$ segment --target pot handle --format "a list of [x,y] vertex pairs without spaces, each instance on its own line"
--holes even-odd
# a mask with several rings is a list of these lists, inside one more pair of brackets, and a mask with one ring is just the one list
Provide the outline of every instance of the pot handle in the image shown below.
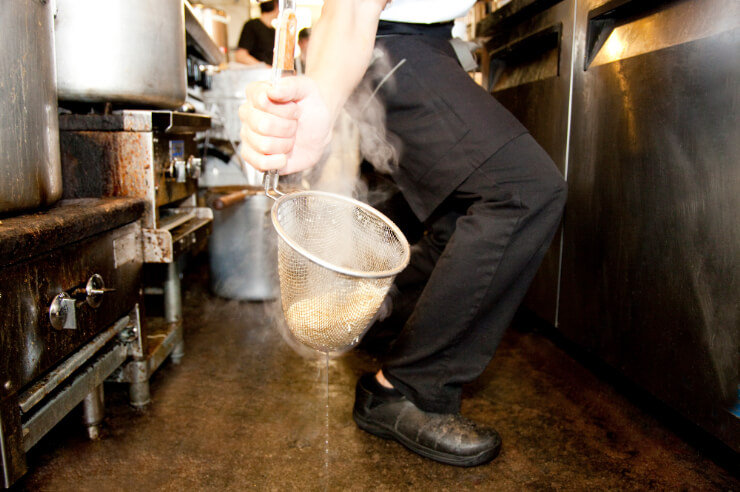
[[238,204],[245,200],[250,196],[256,194],[253,190],[241,190],[220,196],[214,199],[212,205],[214,209],[219,210]]

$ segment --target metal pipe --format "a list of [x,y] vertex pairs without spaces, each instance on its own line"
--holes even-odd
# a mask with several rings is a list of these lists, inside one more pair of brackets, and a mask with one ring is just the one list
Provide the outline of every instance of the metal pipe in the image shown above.
[[28,452],[44,435],[60,421],[92,391],[98,386],[102,384],[111,373],[124,362],[127,356],[127,348],[125,344],[117,343],[112,345],[108,351],[96,357],[94,361],[83,370],[76,374],[61,392],[46,400],[28,416],[23,425],[23,449]]

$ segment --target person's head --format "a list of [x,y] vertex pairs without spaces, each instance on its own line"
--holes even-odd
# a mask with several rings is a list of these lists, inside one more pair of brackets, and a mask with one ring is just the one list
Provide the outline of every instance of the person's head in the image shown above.
[[304,28],[299,31],[298,36],[298,44],[300,48],[302,56],[307,51],[310,37],[310,28]]
[[264,14],[273,12],[278,9],[277,8],[277,2],[273,0],[267,0],[269,1],[264,1],[260,3],[261,14]]

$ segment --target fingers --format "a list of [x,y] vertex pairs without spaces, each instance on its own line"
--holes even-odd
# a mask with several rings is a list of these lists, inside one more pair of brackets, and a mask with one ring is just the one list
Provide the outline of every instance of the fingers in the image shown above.
[[298,108],[296,103],[290,100],[276,101],[268,96],[269,84],[263,83],[251,84],[247,89],[247,101],[239,107],[239,116],[241,123],[240,137],[242,141],[242,157],[251,165],[262,172],[271,169],[279,169],[285,166],[287,159],[286,155],[290,152],[294,144],[297,127]]
[[284,174],[305,170],[315,164],[319,159],[330,138],[333,121],[332,114],[327,107],[316,84],[310,78],[297,76],[281,79],[275,87],[267,83],[251,83],[246,90],[246,101],[239,109],[239,116],[241,123],[240,135],[242,142],[240,153],[247,163],[262,172],[275,169]]
[[246,103],[239,107],[239,117],[243,127],[245,127],[257,134],[261,135],[285,138],[291,137],[295,134],[297,126],[297,119],[277,116],[273,113],[265,112]]
[[267,97],[277,103],[284,102],[299,101],[305,98],[311,92],[311,81],[305,77],[287,77],[277,81],[275,86],[270,85],[267,91]]
[[284,154],[273,154],[267,155],[254,150],[254,149],[247,145],[242,145],[240,149],[240,153],[243,159],[250,165],[261,172],[266,172],[270,170],[281,170],[286,166],[287,160],[287,156]]
[[[291,150],[294,144],[295,128],[292,134],[286,133],[282,135],[266,135],[254,130],[249,123],[252,117],[250,114],[246,115],[247,121],[242,120],[242,126],[240,132],[240,137],[242,142],[241,151],[242,157],[251,165],[257,169],[264,172],[270,169],[280,169],[286,164],[286,156]],[[263,125],[261,120],[257,126]],[[279,127],[281,126],[278,122],[275,126]],[[291,126],[287,123],[286,127]]]
[[294,119],[298,118],[299,110],[297,103],[300,99],[300,95],[304,92],[295,87],[299,85],[295,81],[296,77],[291,77],[279,81],[281,85],[274,87],[266,82],[259,82],[248,85],[246,92],[247,103],[252,105],[252,107],[280,118]]

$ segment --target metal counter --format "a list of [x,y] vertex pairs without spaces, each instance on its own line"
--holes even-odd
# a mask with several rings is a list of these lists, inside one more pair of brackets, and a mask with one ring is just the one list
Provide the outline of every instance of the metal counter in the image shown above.
[[[500,13],[488,19],[489,83],[493,92],[532,132],[564,171],[570,190],[563,225],[560,277],[553,283],[561,289],[554,323],[563,334],[740,452],[740,421],[729,409],[737,402],[740,373],[740,165],[740,2],[729,0],[577,0],[554,2],[512,1],[505,17]],[[552,299],[538,300],[533,295],[535,311],[552,322]],[[543,289],[535,283],[531,295]],[[551,274],[546,285],[552,289]]]
[[[487,55],[483,64],[483,82],[499,101],[521,121],[550,156],[563,174],[567,172],[568,152],[569,110],[572,78],[573,54],[573,1],[520,1],[511,2],[487,19],[483,31],[491,35],[486,44]],[[539,316],[553,324],[557,324],[558,286],[562,238],[558,232],[523,303]]]

